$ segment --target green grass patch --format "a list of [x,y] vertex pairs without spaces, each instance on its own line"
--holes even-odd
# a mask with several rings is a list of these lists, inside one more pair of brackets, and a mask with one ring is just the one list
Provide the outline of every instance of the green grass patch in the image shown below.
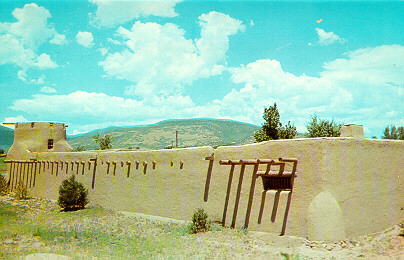
[[4,160],[7,158],[3,157],[0,157],[0,173],[3,173],[7,171],[7,166],[5,162],[4,164]]
[[16,206],[12,206],[4,203],[0,201],[0,239],[11,239],[19,235],[24,235],[29,234],[35,229],[35,225],[30,224],[28,219],[25,217],[25,213],[26,213],[28,209],[23,207]]
[[[50,211],[35,213],[29,207],[11,205],[0,201],[0,241],[8,240],[19,241],[30,238],[44,244],[40,248],[27,246],[17,252],[13,249],[12,245],[0,249],[0,258],[13,259],[31,253],[52,253],[65,255],[77,258],[83,257],[86,259],[94,257],[105,259],[147,259],[170,255],[175,255],[175,250],[181,237],[188,234],[188,228],[184,225],[157,223],[152,221],[126,218],[113,211],[104,209],[100,207],[91,207],[87,209],[71,212],[61,212],[56,208]],[[147,228],[141,227],[145,224]]]

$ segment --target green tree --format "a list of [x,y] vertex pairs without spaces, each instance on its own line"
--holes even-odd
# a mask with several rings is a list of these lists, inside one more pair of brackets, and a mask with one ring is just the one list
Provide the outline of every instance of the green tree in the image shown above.
[[280,127],[279,132],[278,130],[278,135],[279,139],[290,139],[294,138],[297,134],[297,131],[295,126],[290,124],[290,121],[287,122],[289,123],[285,126]]
[[397,129],[395,125],[392,125],[391,128],[388,126],[386,127],[383,134],[382,139],[387,139],[400,140],[404,140],[404,127],[398,127]]
[[83,209],[88,202],[88,197],[87,199],[88,192],[81,183],[75,180],[75,175],[73,175],[68,179],[64,179],[59,189],[59,195],[57,203],[61,207],[62,207],[64,211],[72,211],[80,209]]
[[79,146],[75,148],[74,151],[78,152],[83,151],[85,151],[85,148],[83,146]]
[[94,141],[98,144],[101,150],[111,149],[112,147],[111,143],[112,141],[112,136],[110,135],[104,135],[98,134],[94,136],[93,137]]
[[261,129],[255,132],[254,135],[256,142],[260,142],[269,140],[286,139],[290,139],[297,135],[296,127],[288,121],[288,125],[282,127],[282,123],[280,121],[280,115],[275,102],[274,105],[268,108],[264,108],[263,118],[265,121]]
[[402,126],[398,128],[398,134],[399,140],[404,140],[404,127]]
[[311,120],[307,125],[306,127],[308,131],[307,137],[311,138],[318,137],[339,137],[340,135],[341,124],[334,122],[334,120],[329,121],[324,119],[319,118],[317,115],[313,115],[315,116],[311,116]]

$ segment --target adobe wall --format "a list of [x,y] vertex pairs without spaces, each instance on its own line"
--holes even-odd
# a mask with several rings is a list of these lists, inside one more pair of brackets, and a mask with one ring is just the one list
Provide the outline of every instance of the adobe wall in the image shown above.
[[322,189],[328,191],[333,194],[340,206],[344,215],[346,233],[350,235],[358,235],[380,231],[392,226],[400,220],[404,219],[404,141],[392,140],[367,140],[343,139],[336,142],[330,142],[326,150],[326,159],[325,169],[322,173]]
[[[16,158],[21,159],[29,157],[26,151],[35,152],[68,152],[73,150],[66,140],[66,126],[62,123],[40,122],[31,122],[27,123],[16,123],[14,131],[14,139],[13,144],[7,153],[9,158]],[[51,149],[48,149],[48,140],[52,140],[53,144]]]
[[[35,187],[31,188],[31,195],[57,200],[59,184],[73,173],[89,190],[90,203],[116,210],[136,212],[185,220],[190,220],[196,208],[203,207],[213,221],[221,221],[229,174],[230,166],[219,165],[220,160],[258,159],[298,158],[297,171],[286,228],[286,234],[307,237],[314,240],[336,240],[351,236],[361,235],[382,230],[397,223],[404,218],[404,141],[371,140],[348,138],[315,138],[271,141],[248,145],[216,148],[206,147],[167,150],[139,151],[44,152],[30,154],[39,161],[55,161],[53,171],[50,163],[41,164],[41,172],[36,168]],[[276,213],[272,215],[275,193],[267,194],[262,222],[259,226],[257,222],[261,199],[262,183],[258,178],[255,188],[249,229],[277,233],[281,233],[287,197],[281,192]],[[242,228],[244,224],[251,181],[253,166],[247,165],[243,179],[236,226]],[[232,183],[226,221],[228,227],[232,220],[239,177],[240,167],[236,165]],[[214,153],[214,158],[207,203],[204,199],[205,186],[209,161],[202,159]],[[93,190],[94,162],[89,165],[89,160],[96,158],[97,164]],[[61,161],[70,163],[66,174],[66,163],[61,166]],[[116,162],[115,176],[112,162]],[[128,163],[131,162],[128,176]],[[137,169],[135,161],[140,162]]]

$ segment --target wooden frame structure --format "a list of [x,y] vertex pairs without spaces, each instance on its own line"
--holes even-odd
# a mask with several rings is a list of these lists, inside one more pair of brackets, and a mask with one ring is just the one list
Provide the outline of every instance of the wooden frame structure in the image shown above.
[[[293,189],[294,179],[296,175],[297,164],[298,160],[293,158],[287,159],[279,158],[278,160],[266,159],[231,160],[219,160],[220,165],[231,165],[229,176],[224,206],[222,220],[222,225],[225,227],[227,211],[230,195],[233,176],[236,165],[240,165],[240,172],[231,226],[233,228],[235,227],[243,180],[246,165],[254,165],[249,194],[249,197],[245,220],[244,228],[248,228],[253,201],[255,186],[257,178],[262,177],[263,188],[260,211],[258,221],[259,225],[261,223],[266,195],[270,191],[276,191],[275,198],[271,221],[274,222],[281,192],[288,192],[288,199],[285,211],[281,235],[285,235],[286,223],[291,201],[291,197]],[[291,171],[287,172],[285,170],[285,165],[292,163]],[[266,165],[266,170],[262,171],[258,170],[260,165]],[[271,170],[271,166],[278,166],[278,171]]]

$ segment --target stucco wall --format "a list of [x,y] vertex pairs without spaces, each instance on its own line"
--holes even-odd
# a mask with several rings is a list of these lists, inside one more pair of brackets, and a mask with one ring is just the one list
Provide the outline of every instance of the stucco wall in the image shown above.
[[[72,173],[89,189],[90,203],[117,210],[137,212],[186,220],[190,220],[193,213],[198,207],[203,207],[213,221],[221,221],[222,217],[230,166],[219,165],[219,160],[259,159],[295,158],[299,159],[286,229],[286,234],[307,237],[318,240],[335,240],[346,236],[359,235],[380,231],[399,222],[404,216],[404,188],[404,142],[345,138],[318,138],[310,139],[279,140],[241,146],[212,148],[208,147],[150,151],[107,151],[52,153],[45,152],[31,154],[39,161],[68,161],[79,162],[79,169],[74,162],[72,171],[70,163],[67,175],[65,165],[62,171],[59,163],[57,176],[55,164],[53,171],[50,165],[36,175],[36,185],[31,190],[32,195],[57,200],[59,184]],[[274,203],[274,194],[267,194],[262,224],[257,223],[261,199],[262,183],[259,178],[256,184],[249,228],[253,230],[280,233],[282,228],[287,196],[281,193],[275,221],[270,221]],[[245,218],[253,166],[246,166],[237,217],[236,227],[243,227]],[[226,221],[226,226],[230,225],[232,219],[239,176],[240,166],[235,166]],[[207,203],[204,200],[205,185],[209,161],[202,159],[215,153]],[[96,158],[97,162],[94,189],[91,188],[93,176],[94,162],[88,167],[88,160]],[[340,212],[341,218],[328,216],[328,212]],[[114,177],[112,161],[117,163]],[[84,176],[83,172],[81,162],[85,162]],[[131,164],[128,178],[128,160]],[[143,162],[148,164],[145,172]],[[136,160],[140,164],[136,170]]]
[[[31,122],[29,123],[16,123],[14,131],[14,140],[13,144],[7,153],[9,158],[27,159],[30,155],[26,151],[35,152],[64,152],[73,151],[72,147],[68,143],[66,140],[66,126],[62,123],[38,122]],[[53,140],[53,148],[48,150],[48,142],[49,138]]]

